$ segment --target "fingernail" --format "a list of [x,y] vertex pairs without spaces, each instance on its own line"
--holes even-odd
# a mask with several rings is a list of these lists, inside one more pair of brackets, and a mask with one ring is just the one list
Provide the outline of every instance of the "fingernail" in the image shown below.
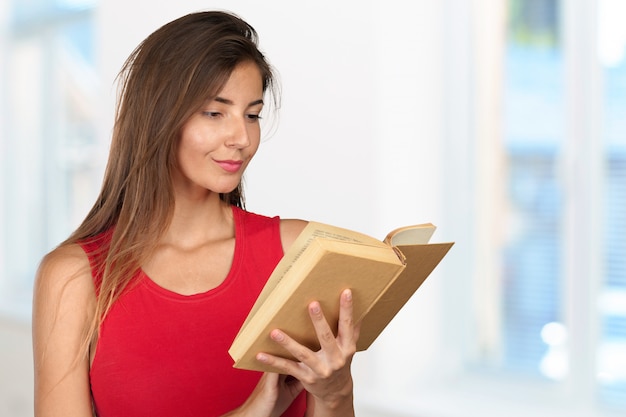
[[284,339],[284,335],[279,331],[273,331],[271,334],[271,336],[275,341],[282,342]]
[[318,314],[321,310],[320,306],[318,302],[313,302],[310,306],[310,311],[315,314]]
[[351,301],[352,299],[352,293],[350,289],[347,289],[345,292],[345,298],[347,301]]
[[265,354],[261,353],[260,353],[256,355],[257,360],[258,360],[262,362],[267,362],[268,358]]

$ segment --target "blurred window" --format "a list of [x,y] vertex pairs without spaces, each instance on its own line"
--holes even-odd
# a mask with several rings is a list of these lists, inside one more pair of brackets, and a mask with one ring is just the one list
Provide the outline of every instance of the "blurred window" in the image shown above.
[[558,2],[553,0],[510,1],[508,36],[505,55],[504,101],[505,113],[503,139],[506,164],[508,168],[506,206],[508,213],[508,229],[502,255],[502,293],[503,365],[506,369],[560,378],[565,370],[560,367],[560,359],[553,359],[552,345],[558,350],[564,341],[547,335],[553,332],[564,322],[561,278],[563,245],[562,241],[563,191],[559,174],[559,162],[563,154],[565,131],[564,123],[565,108],[564,61],[560,35]]
[[603,83],[601,94],[602,116],[600,124],[602,130],[601,139],[598,143],[601,148],[602,161],[603,217],[602,239],[603,243],[602,265],[603,274],[601,279],[598,304],[600,321],[600,341],[597,359],[599,394],[602,401],[607,404],[626,411],[626,23],[626,3],[622,0],[600,0],[598,12],[598,55]]
[[[626,2],[619,0],[602,0],[597,3],[597,16],[577,14],[569,30],[564,27],[565,5],[557,0],[509,0],[508,29],[505,51],[503,105],[504,115],[502,140],[507,174],[504,210],[507,214],[505,238],[501,253],[501,310],[499,356],[496,367],[508,373],[574,387],[572,392],[581,392],[594,409],[626,411],[626,57]],[[571,38],[584,29],[576,24],[594,28],[596,36]]]
[[0,130],[0,198],[2,202],[0,233],[0,302],[2,309],[29,311],[33,278],[39,261],[43,255],[66,237],[86,211],[99,187],[98,171],[93,153],[96,148],[95,105],[98,94],[98,81],[95,68],[93,0],[12,0],[5,6],[3,43],[0,51],[4,65],[0,80],[3,100]]

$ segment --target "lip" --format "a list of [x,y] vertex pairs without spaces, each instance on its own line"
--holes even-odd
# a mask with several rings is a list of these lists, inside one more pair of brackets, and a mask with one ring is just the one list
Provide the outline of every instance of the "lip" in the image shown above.
[[239,160],[215,160],[216,164],[225,171],[230,173],[234,173],[240,170],[243,164],[243,161]]

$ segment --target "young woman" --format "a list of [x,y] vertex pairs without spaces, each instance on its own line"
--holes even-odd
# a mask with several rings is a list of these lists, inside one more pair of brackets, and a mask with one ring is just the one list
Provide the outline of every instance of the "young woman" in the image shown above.
[[270,336],[299,359],[298,363],[259,352],[257,359],[282,369],[281,375],[235,370],[227,350],[274,266],[305,225],[304,221],[265,217],[244,210],[241,179],[260,143],[259,115],[274,86],[271,68],[258,49],[255,30],[236,16],[221,12],[202,12],[181,17],[154,32],[132,53],[121,73],[121,89],[110,153],[101,193],[86,219],[70,237],[43,259],[35,284],[33,323],[36,416],[159,417],[208,416],[353,416],[353,388],[350,368],[359,328],[353,324],[350,290],[340,295],[340,325],[335,337],[316,301],[308,307],[322,347],[317,353],[309,350],[276,328]]

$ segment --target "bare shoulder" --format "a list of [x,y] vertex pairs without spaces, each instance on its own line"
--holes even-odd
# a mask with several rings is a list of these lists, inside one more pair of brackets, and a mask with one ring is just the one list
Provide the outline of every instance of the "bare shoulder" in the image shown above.
[[74,318],[76,324],[81,326],[90,318],[95,306],[95,291],[88,257],[79,245],[71,244],[55,249],[44,257],[39,266],[35,279],[33,303],[33,325],[50,326],[57,319],[64,310],[81,311],[84,313]]
[[87,255],[81,247],[77,244],[70,244],[57,247],[46,255],[41,262],[40,269],[51,267],[57,269],[78,268],[76,267],[82,268],[89,265],[89,261]]
[[33,305],[33,345],[35,380],[35,415],[40,416],[62,415],[67,416],[92,416],[88,372],[89,366],[86,351],[81,347],[85,345],[86,330],[94,317],[95,307],[95,292],[88,257],[79,245],[66,245],[58,248],[46,255],[40,264],[35,281]]
[[93,289],[93,282],[91,276],[91,270],[88,257],[79,245],[75,244],[71,244],[56,248],[44,257],[39,266],[36,277],[35,286],[36,296],[38,292],[55,292],[70,286],[76,290],[88,291]]
[[297,219],[281,219],[280,226],[282,244],[285,252],[289,248],[308,223],[308,221]]

